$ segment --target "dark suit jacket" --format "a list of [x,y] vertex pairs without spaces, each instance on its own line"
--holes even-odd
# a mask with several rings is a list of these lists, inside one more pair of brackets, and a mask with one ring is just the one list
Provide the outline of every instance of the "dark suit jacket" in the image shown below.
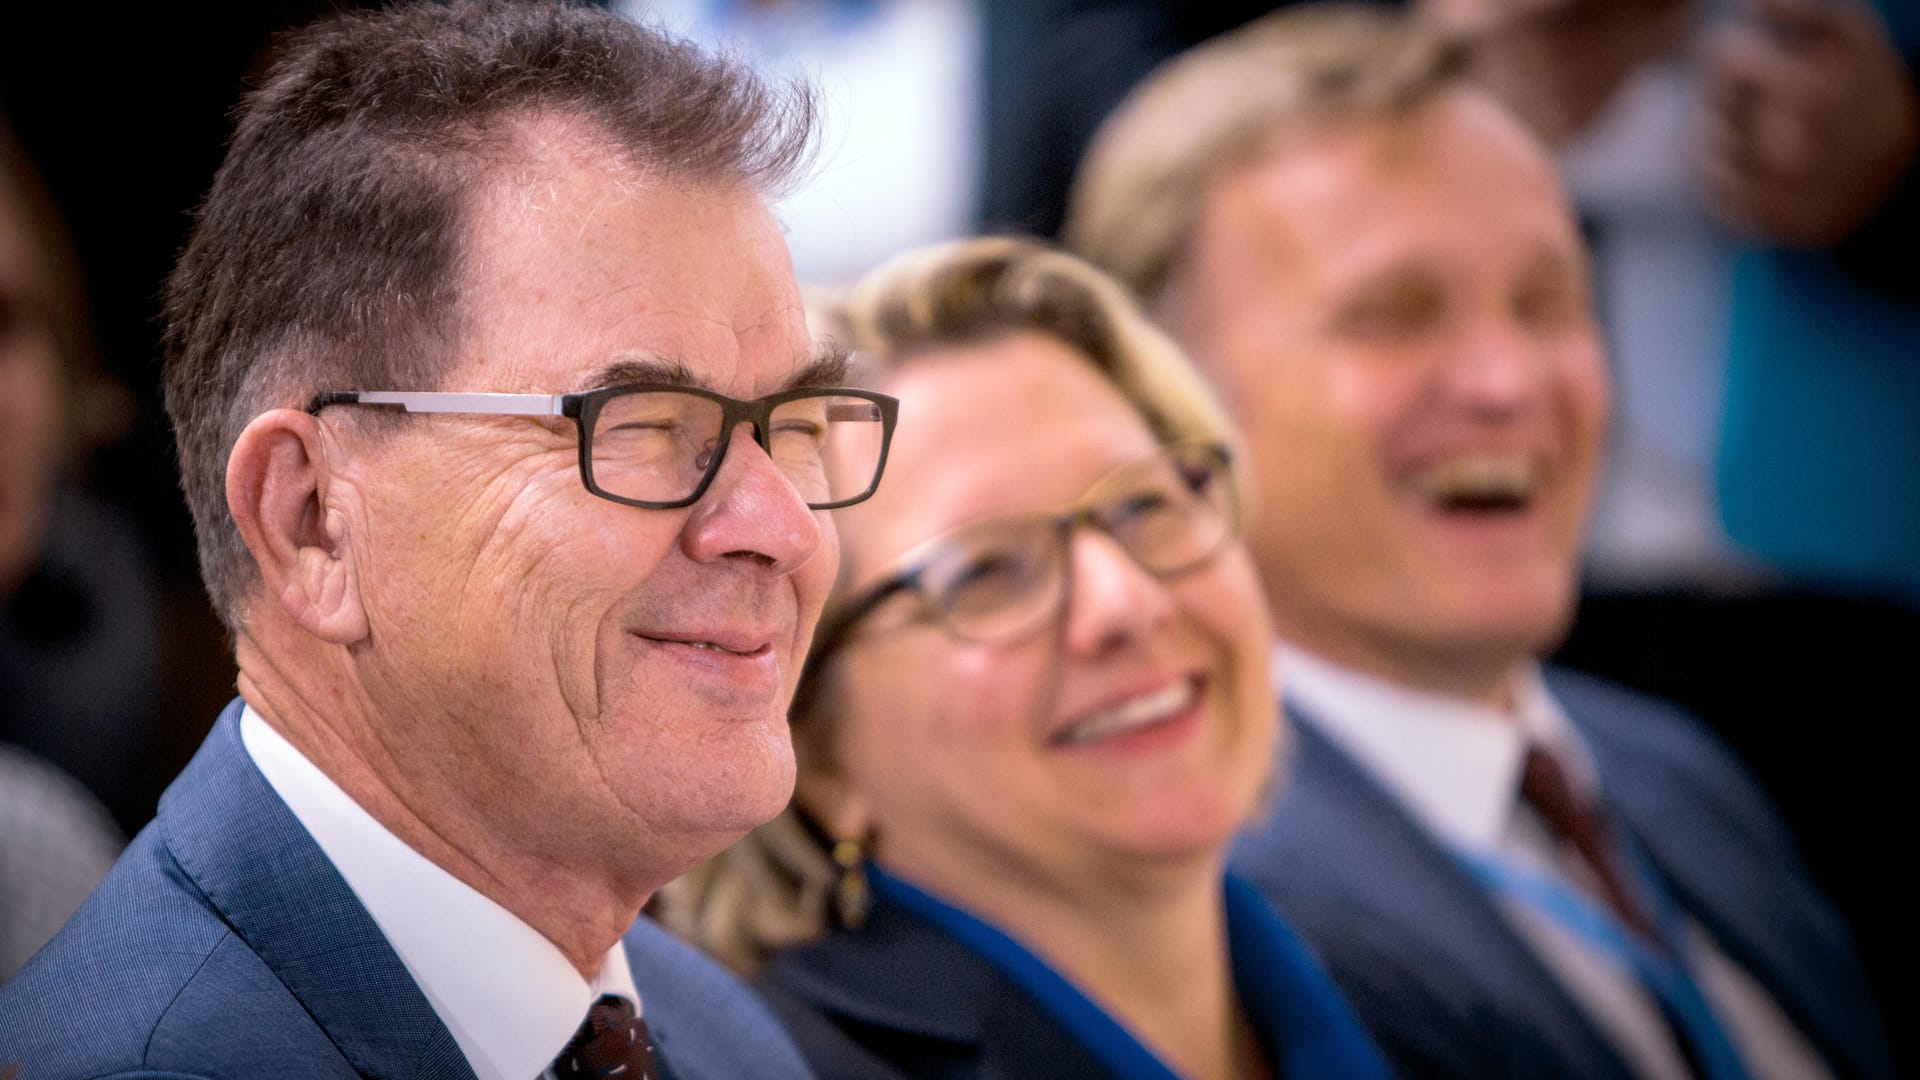
[[[1473,876],[1416,824],[1401,804],[1304,718],[1294,715],[1296,735],[1289,780],[1271,813],[1236,844],[1231,866],[1260,886],[1324,959],[1337,982],[1383,1049],[1411,1076],[1629,1079],[1628,1066],[1511,926]],[[1759,980],[1840,1076],[1887,1076],[1891,1070],[1883,1032],[1845,926],[1807,877],[1788,831],[1737,762],[1689,717],[1662,703],[1571,672],[1550,672],[1549,686],[1594,754],[1609,811],[1642,846],[1675,898],[1730,956]]]
[[[811,1065],[824,1080],[1114,1080],[1114,1070],[1027,987],[959,935],[876,889],[868,920],[860,931],[843,931],[776,954],[756,986],[790,1030]],[[1277,975],[1250,989],[1240,965],[1262,963],[1269,955],[1256,948],[1234,960],[1243,1000],[1261,1035],[1295,1080],[1357,1080],[1386,1075],[1385,1066],[1317,968]],[[1229,930],[1235,925],[1235,898],[1228,890]],[[1264,906],[1249,886],[1242,885],[1244,900]],[[1259,927],[1247,926],[1247,940],[1260,941]],[[1293,948],[1291,934],[1274,923]],[[1272,919],[1264,909],[1256,919]]]
[[[248,757],[240,740],[238,700],[225,711],[195,758],[163,796],[156,820],[137,837],[106,880],[50,945],[0,990],[0,1066],[24,1064],[23,1080],[116,1076],[329,1078],[372,1077],[472,1078],[455,1042],[351,890]],[[790,1042],[748,991],[704,958],[643,921],[625,941],[660,1057],[677,1080],[810,1076]]]
[[968,946],[899,906],[876,898],[866,924],[859,932],[839,932],[820,942],[776,954],[756,986],[823,1080],[1017,1080],[1112,1080],[1110,1072],[1032,996]]

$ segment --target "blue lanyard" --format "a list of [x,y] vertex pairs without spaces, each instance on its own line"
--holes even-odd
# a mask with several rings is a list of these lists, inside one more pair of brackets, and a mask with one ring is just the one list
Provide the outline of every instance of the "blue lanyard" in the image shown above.
[[1747,1080],[1748,1074],[1734,1046],[1681,957],[1677,909],[1636,847],[1623,842],[1636,875],[1652,898],[1663,948],[1655,948],[1621,926],[1616,916],[1547,873],[1486,856],[1459,852],[1460,860],[1489,888],[1531,907],[1630,969],[1660,1002],[1689,1048],[1704,1080]]

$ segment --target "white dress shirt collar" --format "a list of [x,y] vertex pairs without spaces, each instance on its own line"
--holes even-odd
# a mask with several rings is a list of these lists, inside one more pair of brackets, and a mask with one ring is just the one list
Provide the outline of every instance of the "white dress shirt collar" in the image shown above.
[[594,982],[586,981],[552,942],[501,906],[415,851],[369,814],[249,706],[242,708],[241,735],[248,754],[353,890],[459,1046],[480,1080],[535,1080],[571,1039],[598,996],[612,992],[640,1004],[624,948],[617,942],[608,953]]
[[1578,789],[1593,792],[1596,773],[1574,729],[1547,689],[1536,664],[1529,663],[1516,677],[1512,710],[1405,686],[1344,666],[1283,642],[1275,650],[1275,676],[1284,698],[1406,806],[1411,814],[1449,847],[1466,852],[1490,853],[1503,843],[1517,803],[1520,776],[1528,744],[1537,742],[1554,752]]

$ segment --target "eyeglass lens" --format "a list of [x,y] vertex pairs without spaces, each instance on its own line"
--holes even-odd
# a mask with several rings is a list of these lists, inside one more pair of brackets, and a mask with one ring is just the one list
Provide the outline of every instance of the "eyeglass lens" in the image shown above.
[[[596,416],[592,434],[591,465],[595,483],[612,496],[650,502],[671,502],[687,498],[700,485],[722,444],[725,409],[721,403],[699,395],[669,391],[644,391],[618,395],[606,401]],[[882,454],[885,430],[880,407],[865,398],[826,393],[789,399],[773,407],[765,438],[770,458],[808,504],[818,506],[858,497],[872,485]]]
[[918,583],[923,594],[945,624],[958,636],[975,641],[1007,640],[1037,625],[1060,604],[1064,591],[1073,524],[1083,521],[1112,536],[1145,571],[1165,577],[1198,567],[1218,550],[1235,528],[1233,494],[1224,459],[1211,447],[1179,448],[1116,472],[1090,493],[1086,509],[1067,518],[1033,516],[994,520],[956,533],[941,542],[922,565]]

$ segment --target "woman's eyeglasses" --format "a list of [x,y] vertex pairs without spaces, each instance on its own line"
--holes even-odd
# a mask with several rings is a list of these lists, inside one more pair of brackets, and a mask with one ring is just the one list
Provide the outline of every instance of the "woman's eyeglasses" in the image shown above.
[[983,521],[922,544],[899,562],[899,569],[826,615],[816,633],[811,662],[817,663],[846,640],[853,626],[896,594],[911,593],[919,599],[925,613],[958,640],[983,643],[1009,643],[1052,623],[1065,609],[1069,590],[1072,535],[1084,526],[1107,533],[1146,571],[1162,579],[1191,571],[1209,562],[1238,531],[1240,510],[1227,447],[1211,443],[1180,443],[1113,471],[1065,513],[1010,515]]

